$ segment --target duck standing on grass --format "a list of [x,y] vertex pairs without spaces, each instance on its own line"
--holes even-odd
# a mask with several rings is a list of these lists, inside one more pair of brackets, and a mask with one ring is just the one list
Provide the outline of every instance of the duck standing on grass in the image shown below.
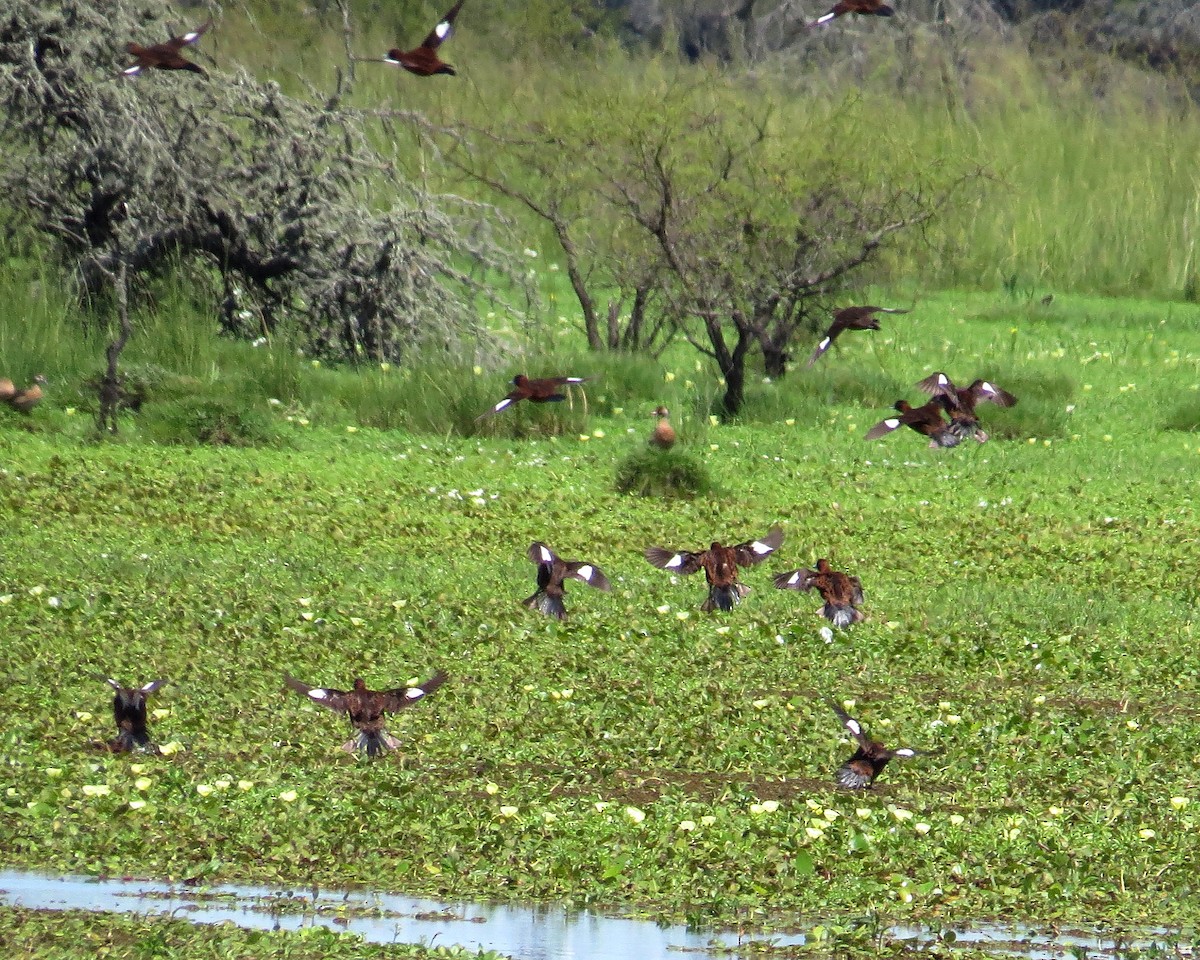
[[665,450],[669,449],[676,443],[677,437],[676,432],[668,420],[669,412],[667,406],[659,406],[654,410],[653,415],[657,421],[648,441],[652,446]]
[[563,561],[551,549],[541,542],[533,542],[527,554],[530,561],[537,564],[537,590],[533,595],[523,601],[523,605],[560,620],[566,620],[566,610],[563,602],[565,578],[576,579],[604,592],[611,589],[610,583],[601,570],[593,564],[582,561]]
[[401,743],[384,729],[384,718],[386,714],[397,712],[413,705],[438,689],[448,679],[446,674],[439,672],[420,686],[400,687],[382,691],[368,690],[362,678],[356,678],[350,691],[313,687],[285,674],[285,683],[289,688],[334,711],[347,714],[359,734],[342,745],[342,749],[351,753],[360,748],[365,749],[369,758],[399,747]]
[[644,553],[645,558],[656,567],[685,575],[704,569],[709,586],[708,596],[700,609],[706,613],[717,609],[729,612],[750,592],[750,588],[738,581],[737,567],[750,567],[763,561],[781,545],[784,535],[780,527],[774,527],[761,539],[749,541],[730,547],[714,541],[707,550],[696,552],[670,550],[656,546],[647,548]]

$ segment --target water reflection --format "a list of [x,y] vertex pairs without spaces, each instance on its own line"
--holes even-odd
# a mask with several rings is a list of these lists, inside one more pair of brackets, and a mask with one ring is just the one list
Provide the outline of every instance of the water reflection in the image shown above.
[[[198,923],[231,922],[246,929],[293,930],[316,926],[354,933],[373,943],[421,943],[489,950],[526,960],[678,960],[681,954],[701,960],[727,956],[731,949],[752,944],[799,945],[806,943],[804,934],[745,936],[732,931],[699,931],[547,905],[529,906],[451,902],[363,891],[293,890],[246,885],[218,885],[198,890],[153,881],[57,877],[28,871],[0,870],[0,903],[38,909],[173,915]],[[1111,958],[1132,948],[1147,950],[1169,938],[1168,930],[1141,930],[1136,939],[1091,933],[1043,932],[1015,925],[955,929],[954,945],[1032,960],[1048,960],[1062,956]],[[917,928],[892,927],[883,932],[889,938],[923,944],[940,939],[939,933]]]

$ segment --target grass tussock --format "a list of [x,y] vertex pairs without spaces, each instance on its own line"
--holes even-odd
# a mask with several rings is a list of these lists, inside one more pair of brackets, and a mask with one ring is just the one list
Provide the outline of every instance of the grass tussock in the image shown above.
[[663,450],[647,446],[627,455],[618,465],[615,477],[615,489],[622,494],[646,497],[677,498],[691,498],[713,493],[714,487],[708,468],[693,454],[678,448]]

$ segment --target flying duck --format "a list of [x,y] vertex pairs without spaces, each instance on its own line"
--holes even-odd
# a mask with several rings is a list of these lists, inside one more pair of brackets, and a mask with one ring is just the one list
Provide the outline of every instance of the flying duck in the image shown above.
[[954,447],[960,443],[960,436],[951,428],[951,424],[943,418],[942,405],[938,400],[934,399],[915,409],[906,400],[899,400],[893,405],[900,415],[886,418],[870,429],[864,437],[868,440],[877,439],[893,431],[902,425],[907,426],[930,439],[929,448]]
[[749,567],[761,562],[782,544],[784,534],[780,527],[774,527],[761,539],[749,541],[733,546],[724,546],[715,540],[707,550],[696,552],[669,550],[654,546],[647,548],[644,553],[645,558],[655,567],[686,575],[704,570],[709,587],[708,597],[699,609],[706,612],[716,609],[729,611],[750,592],[750,588],[738,581],[737,566]]
[[527,555],[530,561],[537,565],[537,590],[533,595],[523,601],[523,605],[560,620],[566,620],[566,610],[563,603],[564,587],[563,580],[568,577],[585,583],[602,591],[609,591],[611,587],[609,581],[598,567],[583,561],[563,561],[551,549],[541,542],[533,542],[530,547]]
[[28,414],[40,403],[44,396],[42,387],[47,385],[48,381],[43,375],[39,374],[34,377],[30,386],[21,390],[16,389],[12,381],[7,378],[0,378],[0,401],[7,403],[12,409]]
[[525,400],[535,403],[560,402],[566,399],[566,395],[558,391],[562,386],[586,382],[586,378],[568,376],[537,379],[530,379],[521,373],[512,379],[513,388],[504,399],[480,416],[477,420],[499,413],[516,403]]
[[130,752],[134,750],[157,752],[157,747],[151,742],[148,734],[146,701],[148,697],[167,683],[166,679],[155,680],[137,688],[127,688],[114,679],[98,674],[97,678],[108,684],[115,692],[113,703],[113,713],[118,732],[118,736],[107,745],[112,752]]
[[879,321],[874,317],[878,312],[901,314],[910,312],[906,309],[894,308],[868,305],[864,306],[851,306],[835,311],[833,321],[806,364],[811,366],[829,349],[840,334],[846,330],[880,330]]
[[363,747],[369,757],[400,747],[400,742],[384,730],[384,715],[405,709],[433,692],[448,679],[445,673],[439,672],[418,687],[403,687],[382,691],[368,690],[362,678],[356,678],[350,691],[313,687],[285,674],[285,682],[288,687],[331,710],[347,714],[358,734],[342,745],[342,749],[351,753]]
[[894,15],[894,9],[886,4],[881,0],[839,0],[839,2],[826,13],[807,25],[812,28],[822,25],[846,14],[871,15],[890,17]]
[[816,561],[816,570],[804,568],[780,574],[773,579],[777,589],[789,589],[801,591],[817,590],[825,602],[820,613],[838,627],[846,627],[865,618],[858,608],[864,601],[861,582],[857,576],[851,576],[832,569],[825,557]]
[[957,388],[947,375],[941,372],[935,372],[917,384],[918,388],[934,397],[950,417],[950,429],[962,439],[972,437],[982,443],[989,438],[980,427],[980,423],[975,411],[976,404],[983,402],[991,402],[1002,407],[1013,407],[1018,399],[991,382],[978,378],[967,388]]
[[908,758],[923,754],[928,755],[938,752],[921,750],[908,747],[889,749],[882,744],[869,738],[864,732],[859,721],[850,716],[837,702],[831,700],[830,704],[844,727],[857,740],[858,748],[852,757],[843,764],[837,773],[837,781],[840,786],[852,789],[870,789],[874,781],[892,758]]
[[393,47],[380,62],[396,65],[413,74],[425,77],[441,74],[456,75],[456,70],[450,65],[440,60],[436,52],[442,43],[450,37],[454,21],[464,1],[459,1],[445,14],[417,48],[409,51],[403,51]]
[[174,37],[164,42],[146,48],[130,41],[126,46],[126,52],[134,58],[136,62],[123,70],[124,76],[138,76],[144,69],[179,70],[191,71],[207,77],[206,71],[200,66],[182,57],[180,53],[183,47],[194,44],[214,24],[211,19],[200,27],[181,36]]

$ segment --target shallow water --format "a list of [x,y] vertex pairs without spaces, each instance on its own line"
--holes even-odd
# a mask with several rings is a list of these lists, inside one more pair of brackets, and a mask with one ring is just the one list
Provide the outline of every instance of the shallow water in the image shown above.
[[[681,954],[701,960],[727,955],[730,949],[753,942],[786,946],[806,943],[803,933],[741,935],[735,931],[702,931],[560,907],[445,902],[394,894],[224,884],[198,889],[152,881],[53,876],[30,871],[0,870],[0,903],[35,909],[170,915],[197,923],[213,924],[228,921],[246,929],[289,930],[318,926],[350,932],[376,943],[421,943],[491,950],[524,960],[678,960]],[[1142,930],[1135,939],[1083,932],[1045,933],[1021,926],[983,926],[955,930],[955,945],[1037,960],[1066,956],[1110,958],[1132,947],[1146,949],[1171,938],[1167,930]],[[884,933],[888,938],[925,943],[938,939],[938,933],[916,928],[890,927]]]

